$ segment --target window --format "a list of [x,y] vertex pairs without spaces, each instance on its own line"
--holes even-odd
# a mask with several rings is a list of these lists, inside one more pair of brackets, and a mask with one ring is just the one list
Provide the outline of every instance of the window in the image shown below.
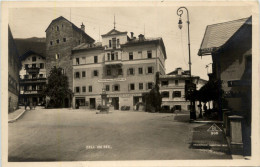
[[106,87],[106,91],[110,91],[110,85],[106,85],[105,89]]
[[116,48],[116,38],[112,38],[112,47],[115,48]]
[[130,90],[135,90],[135,84],[133,83],[131,84],[130,85]]
[[86,64],[86,58],[84,57],[82,57],[82,62],[80,63],[85,64]]
[[36,64],[32,64],[32,68],[36,68]]
[[93,71],[93,76],[98,76],[98,71],[96,70]]
[[44,63],[40,63],[40,69],[44,69]]
[[153,72],[153,67],[148,67],[147,70],[148,74],[152,74]]
[[152,52],[151,51],[147,51],[147,58],[152,58]]
[[63,42],[66,42],[66,38],[63,38]]
[[143,83],[139,83],[139,90],[143,90]]
[[161,85],[164,86],[168,86],[169,82],[168,84],[168,81],[161,81]]
[[107,53],[107,60],[110,61],[110,53]]
[[141,67],[139,68],[138,69],[139,74],[143,74],[143,68]]
[[82,92],[86,92],[86,87],[84,85],[82,88]]
[[115,60],[118,60],[118,52],[115,52]]
[[128,75],[134,75],[134,68],[129,68],[128,71]]
[[60,59],[60,54],[59,53],[55,55],[56,59]]
[[39,74],[39,78],[43,78],[43,74]]
[[112,46],[112,43],[110,39],[109,41],[109,48],[113,47]]
[[32,85],[32,90],[35,91],[36,89],[36,85]]
[[59,26],[55,27],[57,28],[57,31],[59,31]]
[[94,56],[94,63],[98,63],[98,56]]
[[177,80],[175,80],[175,85],[178,85],[179,83],[179,81]]
[[107,76],[111,76],[111,69],[107,69]]
[[138,51],[138,58],[141,59],[142,59],[142,51]]
[[121,46],[120,45],[120,41],[121,40],[117,39],[117,47]]
[[167,91],[165,91],[161,93],[162,97],[165,98],[169,98],[169,92]]
[[75,78],[80,78],[80,72],[75,72]]
[[24,75],[24,79],[29,79],[29,75]]
[[187,110],[190,110],[191,109],[191,105],[187,105]]
[[173,94],[173,98],[176,97],[181,97],[181,91],[174,91]]
[[50,45],[53,45],[53,41],[50,41]]
[[89,92],[92,92],[92,86],[89,86]]
[[175,105],[175,110],[181,110],[181,105]]
[[113,88],[114,88],[113,91],[120,91],[120,85],[114,85]]
[[114,52],[111,52],[111,59],[112,61],[115,60],[115,56]]
[[120,67],[120,69],[118,69],[118,75],[123,75],[123,71]]
[[76,87],[75,90],[76,93],[80,93],[80,87]]
[[148,86],[148,89],[152,89],[153,87],[153,83],[151,82],[149,82],[147,86]]
[[36,57],[34,57],[36,56],[32,57],[32,61],[35,62],[36,61]]
[[59,39],[58,40],[57,38],[56,43],[59,44]]
[[29,67],[29,65],[27,64],[25,64],[25,69],[28,69]]
[[86,72],[84,71],[82,71],[82,77],[86,77]]
[[80,59],[78,58],[76,58],[76,65],[79,65],[80,63]]
[[133,60],[133,52],[129,52],[129,60]]

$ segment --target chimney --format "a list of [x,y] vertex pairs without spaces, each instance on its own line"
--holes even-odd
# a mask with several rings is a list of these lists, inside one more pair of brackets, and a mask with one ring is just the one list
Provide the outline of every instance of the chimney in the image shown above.
[[85,31],[85,26],[82,21],[81,29],[84,33]]
[[131,39],[135,38],[134,37],[134,33],[133,32],[129,32],[131,33]]
[[144,40],[144,36],[145,35],[141,34],[137,37],[139,37],[139,41],[143,41]]

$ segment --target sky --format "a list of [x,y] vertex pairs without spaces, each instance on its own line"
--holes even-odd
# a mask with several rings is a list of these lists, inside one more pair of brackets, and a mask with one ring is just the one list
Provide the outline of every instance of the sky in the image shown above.
[[[145,34],[145,38],[154,37],[162,37],[165,45],[167,57],[166,64],[166,74],[181,66],[184,70],[188,70],[188,59],[187,20],[187,14],[185,10],[182,16],[183,28],[180,30],[178,26],[179,17],[176,12],[178,8],[174,6],[168,7],[150,7],[93,7],[71,8],[15,8],[9,9],[9,24],[14,38],[45,37],[45,31],[52,20],[60,16],[65,17],[79,27],[81,26],[82,21],[85,26],[86,33],[97,41],[101,41],[101,35],[106,33],[113,29],[114,15],[115,17],[116,29],[120,31],[127,31],[129,36],[132,31],[137,38],[139,34]],[[190,25],[191,60],[192,64],[192,75],[200,76],[203,79],[208,80],[206,64],[207,65],[212,62],[211,56],[205,56],[201,57],[197,55],[199,49],[207,26],[213,24],[239,19],[251,16],[251,8],[243,6],[215,6],[211,7],[207,6],[191,6],[187,7],[189,11]]]

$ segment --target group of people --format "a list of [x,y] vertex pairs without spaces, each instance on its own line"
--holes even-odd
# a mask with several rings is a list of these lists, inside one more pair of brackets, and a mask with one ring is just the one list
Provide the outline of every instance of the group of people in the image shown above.
[[36,108],[36,102],[33,102],[33,103],[29,101],[28,101],[26,102],[25,103],[25,110],[27,110],[27,105],[30,109],[31,110]]

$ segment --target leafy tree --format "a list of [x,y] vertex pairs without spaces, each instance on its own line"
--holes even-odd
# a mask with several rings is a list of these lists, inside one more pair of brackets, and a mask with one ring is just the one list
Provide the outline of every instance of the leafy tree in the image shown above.
[[48,78],[48,82],[43,92],[44,95],[49,97],[50,99],[51,106],[56,108],[60,107],[63,107],[64,103],[64,99],[69,96],[72,95],[72,91],[69,88],[68,80],[67,76],[62,73],[62,69],[60,68],[53,67],[50,72],[50,74]]

